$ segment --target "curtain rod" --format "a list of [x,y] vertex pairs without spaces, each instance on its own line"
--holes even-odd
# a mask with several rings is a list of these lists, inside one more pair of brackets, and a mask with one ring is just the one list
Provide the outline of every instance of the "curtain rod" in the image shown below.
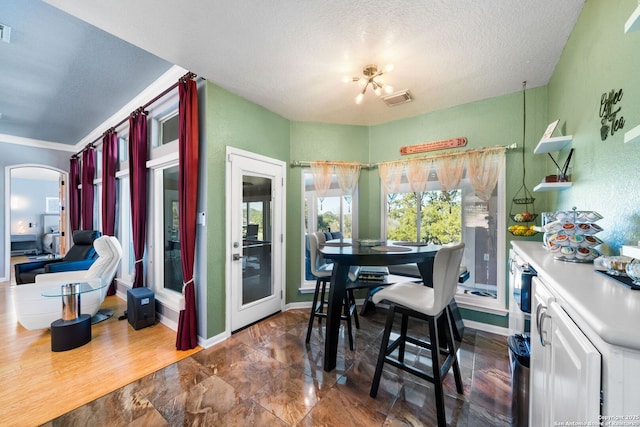
[[[191,79],[195,79],[197,75],[191,72],[187,72],[185,75],[178,79],[178,81],[163,91],[158,95],[132,112],[131,114],[144,112],[147,107],[151,105],[170,92],[178,86],[179,82],[184,81]],[[76,158],[86,150],[95,147],[95,144],[99,142],[106,134],[114,132],[121,125],[128,121],[130,116],[127,116],[120,121],[115,125],[106,130],[102,135],[86,145],[82,150],[71,156]]]
[[[492,151],[501,149],[508,150],[517,148],[517,144],[514,143],[509,145],[503,146],[487,147],[475,149],[457,151],[448,153],[442,153],[429,156],[424,156],[414,157],[392,161],[371,164],[371,163],[366,164],[360,163],[361,168],[370,169],[377,168],[382,163],[400,163],[415,159],[431,159],[468,153],[473,152],[477,152]],[[291,161],[291,167],[310,167],[312,161]],[[333,161],[326,161],[330,163]]]
[[[310,167],[312,162],[310,161],[292,161],[291,163],[291,167]],[[369,164],[359,163],[360,167],[365,169],[369,169],[377,167],[377,165],[375,164]],[[338,163],[342,161],[327,161],[325,162],[332,163]],[[348,163],[353,163],[358,164],[358,162],[350,162]]]

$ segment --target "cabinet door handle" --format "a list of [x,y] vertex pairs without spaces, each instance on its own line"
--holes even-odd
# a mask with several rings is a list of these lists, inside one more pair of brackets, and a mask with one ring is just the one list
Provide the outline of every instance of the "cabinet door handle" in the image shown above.
[[541,311],[544,310],[546,311],[547,307],[545,305],[541,304],[539,304],[536,309],[536,314],[535,318],[536,322],[536,326],[539,333],[541,333],[541,327],[540,323]]
[[[544,348],[549,342],[544,340],[543,332],[544,319],[552,317],[547,314],[546,313],[546,306],[545,309],[541,314],[540,318],[540,322],[539,335],[541,344]],[[547,332],[544,332],[545,336]]]

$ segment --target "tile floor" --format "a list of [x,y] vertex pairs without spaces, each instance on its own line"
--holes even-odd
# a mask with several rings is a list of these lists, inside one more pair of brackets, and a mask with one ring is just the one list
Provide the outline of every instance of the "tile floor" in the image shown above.
[[[434,426],[436,422],[433,389],[430,383],[386,365],[377,399],[368,396],[384,324],[386,310],[379,308],[375,312],[360,318],[360,329],[355,332],[356,350],[350,352],[341,327],[341,340],[336,369],[329,373],[323,371],[323,328],[315,326],[309,346],[304,343],[309,310],[292,310],[275,315],[233,335],[228,340],[145,377],[50,422],[46,426],[374,426]],[[466,328],[459,354],[465,395],[457,395],[452,373],[448,375],[445,383],[447,420],[450,426],[509,426],[511,402],[510,371],[505,337]],[[419,353],[406,355],[419,362],[426,355]],[[410,324],[410,329],[427,330],[423,325]]]

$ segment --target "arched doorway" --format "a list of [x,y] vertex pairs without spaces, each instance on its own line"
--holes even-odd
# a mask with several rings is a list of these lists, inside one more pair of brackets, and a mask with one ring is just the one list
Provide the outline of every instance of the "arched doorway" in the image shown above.
[[59,256],[65,252],[67,220],[63,208],[67,195],[65,185],[67,172],[50,166],[37,164],[20,164],[6,167],[5,180],[5,234],[6,238],[5,257],[5,266],[10,266],[6,275],[13,283],[14,277],[13,267],[14,261],[24,261],[24,257],[34,258]]

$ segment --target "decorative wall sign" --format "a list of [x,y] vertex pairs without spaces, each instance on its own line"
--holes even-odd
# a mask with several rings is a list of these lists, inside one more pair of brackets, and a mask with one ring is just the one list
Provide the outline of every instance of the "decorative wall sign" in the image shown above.
[[438,150],[442,149],[457,148],[465,146],[467,143],[467,137],[460,137],[451,139],[425,143],[409,146],[404,146],[400,148],[400,154],[402,155],[419,153]]
[[602,141],[606,140],[609,134],[613,136],[615,132],[622,129],[625,123],[624,118],[620,113],[621,107],[619,106],[615,109],[616,104],[622,99],[623,93],[622,88],[617,91],[613,89],[608,93],[606,92],[602,94],[601,98],[599,114],[601,119],[601,127],[600,132]]

